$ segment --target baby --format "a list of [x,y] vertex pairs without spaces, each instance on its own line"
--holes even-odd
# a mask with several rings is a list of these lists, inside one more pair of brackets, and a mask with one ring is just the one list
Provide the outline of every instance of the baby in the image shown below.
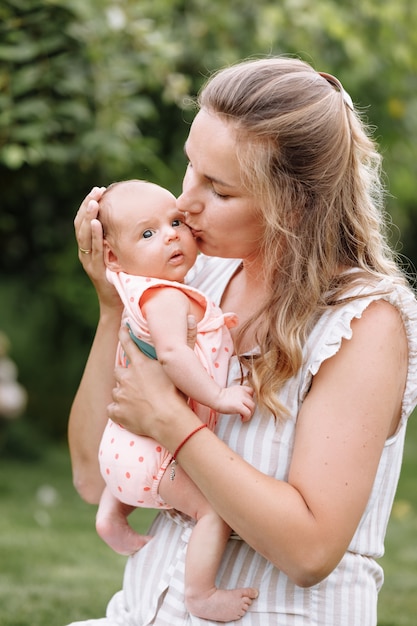
[[[104,256],[108,280],[115,285],[124,305],[122,324],[128,324],[133,339],[146,354],[158,359],[176,386],[190,398],[190,405],[202,421],[202,425],[214,430],[218,413],[239,414],[245,422],[251,418],[254,408],[253,391],[249,386],[237,385],[226,388],[228,361],[233,352],[233,343],[228,329],[238,324],[234,314],[225,314],[199,291],[184,284],[185,276],[194,263],[198,252],[196,242],[176,206],[176,199],[170,192],[154,184],[143,181],[131,180],[110,185],[100,199],[99,218],[103,226],[104,242]],[[145,545],[150,538],[136,533],[127,522],[127,515],[136,507],[176,509],[197,520],[188,545],[185,572],[185,598],[187,609],[196,616],[214,621],[231,621],[243,616],[257,594],[254,588],[222,590],[215,586],[216,575],[231,530],[211,507],[198,489],[172,457],[169,452],[152,439],[135,435],[109,420],[102,437],[99,455],[100,469],[106,484],[97,513],[96,526],[98,534],[116,551],[123,554],[131,554]],[[194,350],[187,345],[187,317],[193,315],[197,323],[197,336]],[[116,359],[118,365],[129,366],[119,343]]]

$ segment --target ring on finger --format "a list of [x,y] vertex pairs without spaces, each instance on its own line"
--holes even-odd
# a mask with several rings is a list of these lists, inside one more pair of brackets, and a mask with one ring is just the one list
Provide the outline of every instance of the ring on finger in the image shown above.
[[79,247],[79,251],[84,254],[91,254],[92,250],[93,249],[86,249]]

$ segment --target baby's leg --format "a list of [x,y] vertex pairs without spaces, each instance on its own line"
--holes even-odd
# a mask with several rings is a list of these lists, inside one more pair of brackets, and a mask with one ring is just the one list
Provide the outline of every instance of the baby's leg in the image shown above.
[[134,553],[144,546],[152,537],[141,535],[135,531],[128,523],[127,516],[133,511],[135,507],[127,505],[116,499],[106,486],[101,497],[96,517],[96,529],[99,536],[116,552],[123,555],[129,555]]
[[196,520],[196,524],[192,532],[188,546],[185,567],[185,600],[188,611],[199,618],[217,621],[231,621],[236,620],[243,616],[258,594],[256,589],[250,588],[243,588],[226,590],[218,589],[215,584],[217,572],[230,534],[230,529],[224,521],[215,513],[201,492],[185,473],[180,466],[176,465],[174,480],[170,480],[170,467],[165,473],[160,483],[159,494],[165,502]]

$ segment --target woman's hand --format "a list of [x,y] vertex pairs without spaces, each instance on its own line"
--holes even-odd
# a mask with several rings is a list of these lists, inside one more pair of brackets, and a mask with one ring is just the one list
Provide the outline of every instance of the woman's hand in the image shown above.
[[184,438],[192,428],[195,422],[198,426],[200,421],[188,407],[184,396],[174,385],[166,374],[158,361],[148,358],[139,350],[131,339],[127,328],[121,328],[119,338],[129,362],[129,368],[119,367],[115,369],[115,378],[117,384],[112,393],[113,402],[108,406],[107,411],[109,418],[118,423],[131,432],[140,435],[150,436],[159,441],[169,449],[174,449],[184,433]]
[[120,299],[114,287],[106,280],[103,252],[103,233],[101,224],[97,218],[99,209],[99,201],[105,191],[105,187],[94,187],[81,204],[74,220],[74,225],[76,238],[78,245],[78,253],[80,261],[93,284],[97,292],[101,307],[113,307],[118,311],[121,306]]

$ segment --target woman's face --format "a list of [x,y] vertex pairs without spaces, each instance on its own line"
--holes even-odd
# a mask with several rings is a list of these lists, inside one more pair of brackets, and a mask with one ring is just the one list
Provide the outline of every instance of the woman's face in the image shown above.
[[197,241],[200,251],[207,255],[231,258],[240,258],[249,260],[257,258],[263,229],[256,206],[256,199],[246,190],[241,181],[241,171],[236,154],[237,144],[236,132],[232,124],[225,121],[219,116],[203,109],[197,115],[192,125],[185,146],[185,152],[189,161],[183,183],[183,191],[177,201],[177,208],[186,214],[186,223],[191,229]]

